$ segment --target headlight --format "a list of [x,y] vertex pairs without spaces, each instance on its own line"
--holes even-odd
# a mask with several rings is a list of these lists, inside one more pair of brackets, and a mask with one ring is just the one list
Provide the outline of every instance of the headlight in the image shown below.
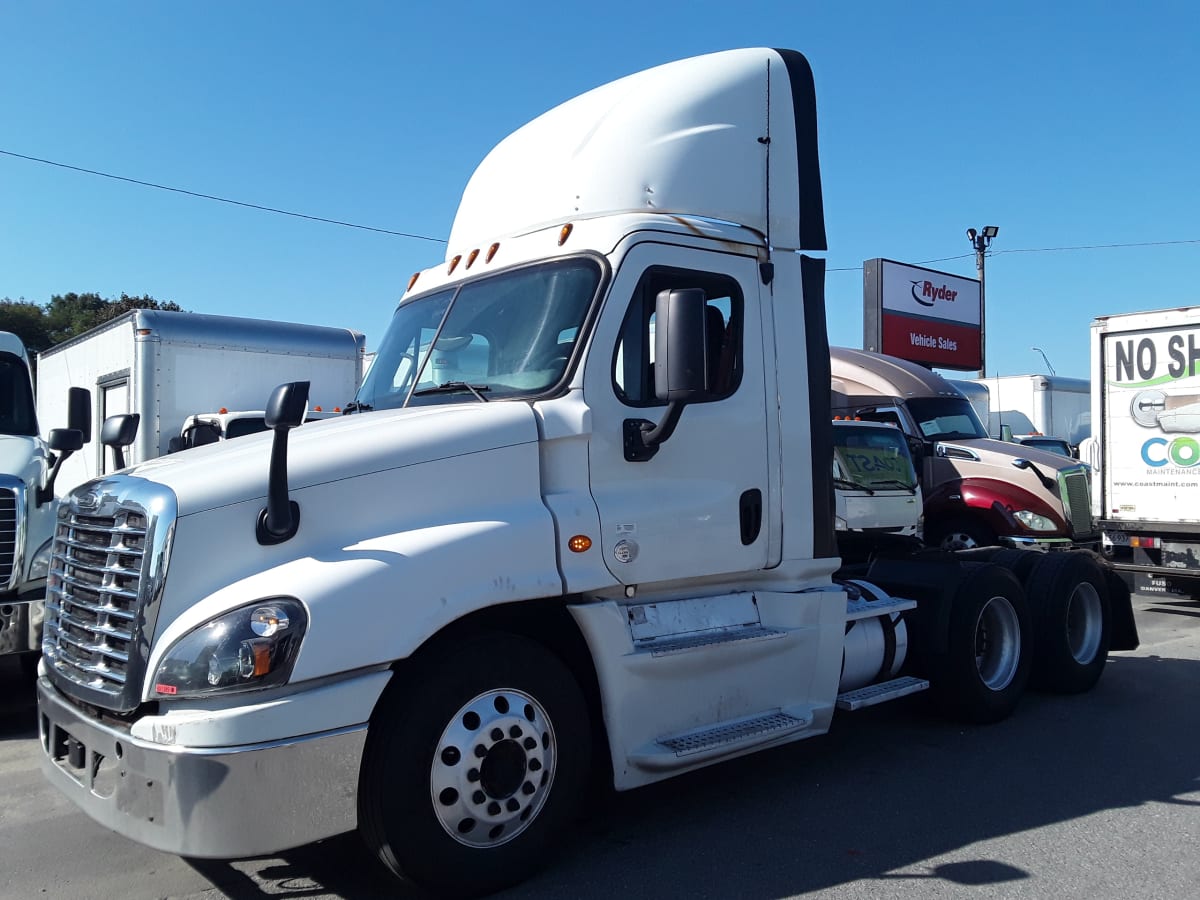
[[847,520],[841,516],[835,515],[835,531],[847,531],[849,527]]
[[30,563],[29,574],[28,579],[32,581],[46,578],[48,574],[48,570],[52,554],[53,544],[53,539],[51,538],[44,543],[34,555]]
[[1014,516],[1022,525],[1031,530],[1036,531],[1053,531],[1057,530],[1057,526],[1052,520],[1028,510],[1019,510],[1014,512]]
[[189,697],[270,687],[287,682],[298,652],[307,623],[307,616],[303,606],[296,600],[277,598],[246,606],[220,616],[188,633],[170,648],[159,665],[154,681],[153,693],[158,696]]

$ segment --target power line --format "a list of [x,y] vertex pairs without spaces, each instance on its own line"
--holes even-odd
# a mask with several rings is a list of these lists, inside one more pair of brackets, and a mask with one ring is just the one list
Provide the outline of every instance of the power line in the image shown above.
[[[1118,243],[1032,248],[1011,248],[988,250],[986,255],[1017,253],[1054,252],[1105,249],[1196,244],[1200,244],[1200,239],[1181,239],[1175,240]],[[962,254],[912,263],[912,265],[921,265],[967,258],[975,254]],[[828,272],[857,271],[862,271],[862,266],[850,267],[828,268]]]
[[[445,244],[447,239],[348,222],[276,208],[150,182],[0,149],[0,154],[55,167],[194,197],[216,201],[247,208],[314,221],[413,239]],[[988,251],[989,255],[997,254],[1071,251],[1193,244],[1200,244],[1200,239],[1173,240],[1032,248],[1007,248]],[[967,253],[916,262],[912,265],[922,265],[968,258],[974,255]],[[861,271],[862,266],[826,268],[828,272]]]
[[152,188],[225,203],[242,207],[325,223],[408,238],[446,244],[445,239],[369,226],[260,205],[159,184],[17,153],[11,151],[0,149],[0,154],[51,166]]

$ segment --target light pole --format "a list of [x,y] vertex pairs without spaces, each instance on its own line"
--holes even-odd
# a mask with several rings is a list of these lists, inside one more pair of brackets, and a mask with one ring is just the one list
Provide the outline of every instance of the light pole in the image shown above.
[[975,251],[978,277],[980,282],[980,333],[981,353],[979,378],[985,378],[986,327],[985,329],[985,256],[992,240],[998,233],[998,226],[987,225],[979,232],[974,228],[967,228],[967,236]]
[[1043,360],[1051,375],[1055,375],[1056,372],[1042,348],[1034,346],[1030,349],[1037,352],[1042,355]]

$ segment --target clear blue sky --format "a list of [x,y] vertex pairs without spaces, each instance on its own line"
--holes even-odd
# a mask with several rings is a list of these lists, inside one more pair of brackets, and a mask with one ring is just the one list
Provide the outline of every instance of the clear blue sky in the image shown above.
[[[446,238],[462,188],[478,160],[509,131],[568,97],[617,77],[676,58],[741,46],[789,47],[805,52],[815,70],[830,268],[826,292],[832,342],[862,345],[861,261],[878,256],[913,263],[958,256],[930,266],[974,278],[966,227],[1000,226],[987,267],[989,375],[1044,371],[1039,345],[1060,375],[1088,375],[1088,323],[1099,314],[1200,303],[1195,283],[1200,253],[1200,103],[1196,90],[1200,45],[1200,12],[1189,2],[820,3],[788,2],[463,3],[273,2],[0,3],[0,149],[250,203],[435,238]],[[410,274],[442,259],[442,244],[298,219],[161,191],[0,155],[0,296],[43,303],[54,293],[149,294],[196,311],[352,327],[376,346]],[[1039,252],[1043,248],[1148,242],[1159,246]]]

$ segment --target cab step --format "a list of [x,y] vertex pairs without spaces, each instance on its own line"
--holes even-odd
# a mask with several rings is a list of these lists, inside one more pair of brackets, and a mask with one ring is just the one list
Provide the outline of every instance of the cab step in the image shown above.
[[731,754],[751,747],[776,741],[810,727],[814,723],[811,711],[795,709],[787,710],[777,709],[761,714],[721,723],[708,727],[662,737],[649,746],[629,755],[630,762],[642,768],[659,770],[691,766],[702,760]]
[[840,709],[851,711],[879,704],[928,689],[930,685],[929,681],[911,676],[904,676],[884,682],[870,685],[852,691],[848,691],[838,695],[836,706]]
[[848,599],[846,618],[850,621],[881,616],[886,614],[897,613],[916,608],[917,604],[915,600],[895,597],[888,597],[877,600],[870,600],[861,597],[854,599]]
[[775,640],[785,637],[787,630],[755,625],[686,635],[675,635],[635,642],[638,652],[649,653],[654,656],[663,656],[712,647],[717,645],[753,641]]

